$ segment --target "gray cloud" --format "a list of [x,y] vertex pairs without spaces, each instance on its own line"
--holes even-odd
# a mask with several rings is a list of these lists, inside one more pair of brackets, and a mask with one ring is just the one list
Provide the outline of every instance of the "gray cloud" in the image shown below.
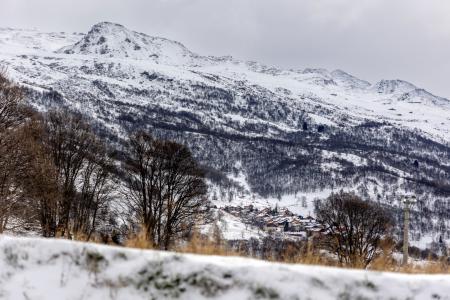
[[48,31],[86,31],[95,23],[106,20],[120,23],[134,30],[178,40],[195,52],[208,55],[232,55],[238,58],[256,60],[272,65],[289,68],[322,67],[330,69],[339,68],[373,82],[382,78],[391,79],[405,79],[440,95],[450,97],[450,86],[447,82],[450,77],[450,61],[447,57],[450,52],[450,1],[446,0],[212,0],[27,0],[0,0],[0,26],[35,28]]

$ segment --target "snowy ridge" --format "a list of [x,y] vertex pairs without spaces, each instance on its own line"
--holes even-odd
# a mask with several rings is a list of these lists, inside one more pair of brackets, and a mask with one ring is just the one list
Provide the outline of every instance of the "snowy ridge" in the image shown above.
[[181,43],[158,37],[151,37],[147,35],[129,30],[122,25],[108,22],[104,22],[94,25],[88,33],[79,41],[73,45],[64,47],[56,52],[58,53],[92,55],[100,55],[113,58],[126,58],[142,60],[151,60],[161,64],[174,65],[195,64],[207,59],[205,59],[191,52]]
[[396,94],[409,92],[418,88],[414,85],[406,81],[400,80],[382,80],[378,82],[371,89],[381,94]]
[[145,251],[58,240],[30,239],[0,236],[0,298],[7,300],[46,299],[64,299],[68,300],[81,299],[210,299],[359,299],[449,299],[450,281],[448,275],[410,275],[339,269],[323,267],[271,263],[244,258],[190,255],[153,251]]
[[341,70],[334,70],[334,71],[330,73],[333,79],[339,84],[345,87],[352,89],[366,89],[372,85],[368,82],[360,79],[345,72]]
[[411,103],[420,103],[432,105],[444,106],[444,107],[450,104],[450,100],[440,97],[434,95],[423,89],[415,89],[405,93],[398,98],[399,101],[405,101]]

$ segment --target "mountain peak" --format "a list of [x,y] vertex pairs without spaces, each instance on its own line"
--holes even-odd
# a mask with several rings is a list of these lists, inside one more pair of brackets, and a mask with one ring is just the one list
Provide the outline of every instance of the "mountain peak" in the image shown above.
[[68,54],[95,54],[104,55],[112,57],[130,57],[131,53],[142,49],[141,45],[142,41],[139,40],[137,34],[129,30],[122,25],[109,22],[100,22],[102,23],[95,24],[83,38],[75,44],[62,49],[59,51]]
[[63,48],[57,51],[58,52],[67,54],[98,55],[109,57],[142,60],[151,60],[163,64],[175,65],[196,63],[195,61],[201,57],[191,52],[181,43],[163,38],[149,36],[145,34],[133,31],[120,24],[108,22],[101,22],[93,26],[90,30],[81,40],[74,44]]
[[335,70],[330,73],[334,80],[339,84],[348,88],[355,88],[364,89],[368,88],[371,84],[368,82],[364,80],[362,80],[346,72],[339,69],[338,69],[336,70]]
[[131,35],[132,33],[131,31],[124,26],[120,24],[111,22],[101,22],[92,26],[87,35],[94,36],[101,34],[102,35],[116,35],[120,33],[123,34],[127,35]]
[[408,102],[419,103],[437,105],[446,105],[450,104],[449,100],[445,98],[436,96],[429,92],[424,89],[421,89],[417,88],[413,90],[405,93],[401,95],[398,99],[400,101],[404,101]]
[[409,92],[418,88],[414,85],[406,81],[395,79],[397,80],[382,80],[376,83],[372,88],[374,90],[381,94],[400,94]]
[[96,29],[113,28],[119,28],[126,29],[125,26],[122,25],[117,23],[105,21],[104,22],[100,22],[92,26],[91,31]]

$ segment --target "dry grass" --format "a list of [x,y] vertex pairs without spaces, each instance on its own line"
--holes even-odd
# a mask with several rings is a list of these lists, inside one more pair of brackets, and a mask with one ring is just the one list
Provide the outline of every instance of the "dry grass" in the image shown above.
[[[373,261],[366,269],[368,270],[384,272],[391,272],[411,274],[450,274],[450,267],[446,259],[443,259],[436,261],[430,259],[419,263],[413,261],[405,266],[404,266],[399,262],[394,259],[392,253],[387,254],[383,253]],[[337,261],[315,251],[309,251],[304,254],[298,256],[296,260],[292,261],[282,261],[289,263],[295,263],[311,265],[327,266],[332,267],[351,268],[347,266],[340,265]],[[351,267],[353,269],[365,269],[362,267]]]
[[339,266],[338,262],[318,252],[308,251],[305,255],[301,255],[294,261],[292,263],[300,264],[313,265],[328,266],[333,267],[337,267]]
[[126,239],[124,246],[129,248],[148,249],[153,249],[154,247],[152,243],[148,238],[145,229],[141,229],[138,233],[131,236]]
[[372,270],[380,271],[397,272],[411,274],[450,274],[450,269],[447,261],[443,258],[437,261],[432,259],[431,256],[426,261],[416,262],[411,258],[407,265],[402,265],[401,262],[396,261],[394,258],[393,246],[385,245],[382,248],[382,252],[371,264],[369,269]]
[[243,254],[230,248],[225,246],[221,238],[213,240],[206,236],[201,235],[197,232],[194,232],[190,240],[185,244],[179,246],[174,249],[175,251],[183,253],[188,253],[206,255],[234,256],[243,256]]
[[450,274],[450,268],[448,264],[445,260],[433,261],[429,260],[422,264],[411,264],[411,263],[405,266],[400,267],[398,271],[399,272],[411,274]]
[[[384,247],[381,253],[370,265],[367,269],[375,271],[394,272],[412,274],[450,274],[450,267],[446,259],[443,259],[438,261],[429,259],[420,263],[412,262],[405,266],[394,259],[392,247]],[[206,255],[233,256],[250,257],[243,252],[233,249],[226,245],[226,242],[218,232],[211,232],[206,236],[194,231],[189,241],[178,245],[171,250],[176,252]],[[264,260],[268,261],[295,264],[300,264],[324,266],[347,268],[350,267],[340,265],[336,260],[308,244],[300,251],[297,249],[289,247],[278,257],[268,257]],[[145,233],[145,229],[140,232],[127,238],[124,246],[129,248],[150,249],[154,249],[153,245],[148,239]],[[86,235],[78,234],[73,236],[75,240],[86,241]],[[93,237],[90,242],[105,244],[105,241],[100,238]],[[355,269],[364,269],[361,267],[352,267]]]

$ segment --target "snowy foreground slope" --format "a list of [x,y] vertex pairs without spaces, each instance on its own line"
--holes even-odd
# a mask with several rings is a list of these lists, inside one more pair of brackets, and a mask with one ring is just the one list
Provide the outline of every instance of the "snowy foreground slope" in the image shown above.
[[188,255],[154,251],[145,251],[57,240],[14,238],[0,235],[0,299],[172,299],[342,299],[450,299],[450,276],[442,275],[408,275],[359,271],[297,265],[276,264],[242,258]]

